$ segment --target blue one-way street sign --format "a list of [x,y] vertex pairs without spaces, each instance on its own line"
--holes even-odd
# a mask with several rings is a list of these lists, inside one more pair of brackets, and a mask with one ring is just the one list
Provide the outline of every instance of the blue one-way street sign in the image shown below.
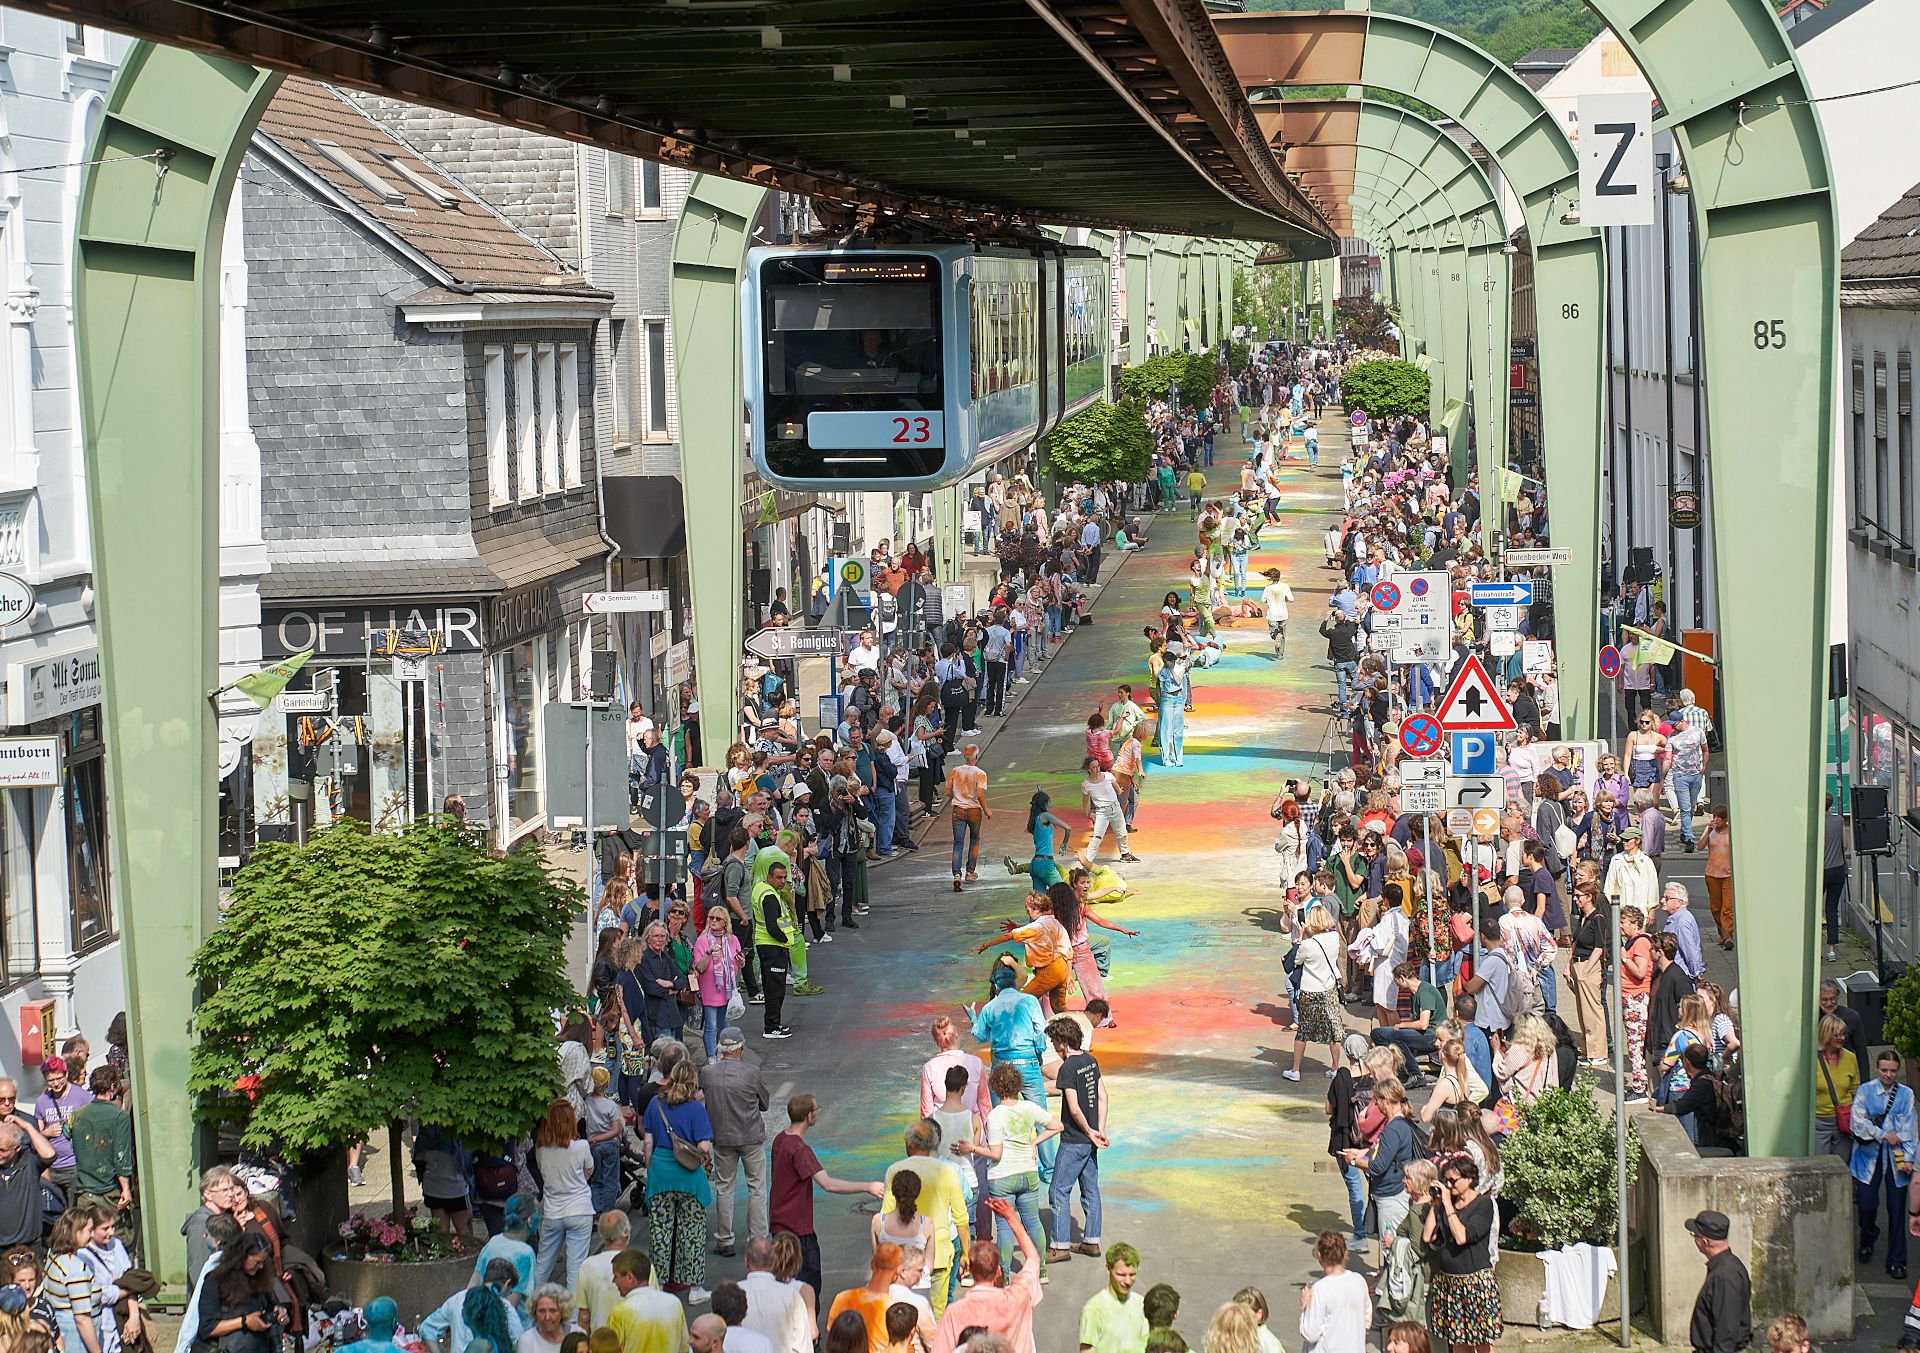
[[1531,604],[1533,600],[1533,584],[1531,580],[1509,580],[1511,581],[1474,583],[1470,585],[1470,603],[1476,607],[1501,605],[1522,606]]

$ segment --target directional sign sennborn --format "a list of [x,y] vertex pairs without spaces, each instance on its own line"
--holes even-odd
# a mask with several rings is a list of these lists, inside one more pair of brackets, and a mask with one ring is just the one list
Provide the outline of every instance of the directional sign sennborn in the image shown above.
[[747,651],[757,657],[768,660],[786,658],[824,656],[838,658],[845,650],[844,631],[837,628],[802,629],[785,627],[765,627],[746,638],[744,645]]
[[1502,605],[1509,606],[1520,606],[1531,605],[1533,600],[1533,582],[1527,579],[1516,579],[1498,582],[1477,582],[1470,585],[1470,603],[1477,607]]

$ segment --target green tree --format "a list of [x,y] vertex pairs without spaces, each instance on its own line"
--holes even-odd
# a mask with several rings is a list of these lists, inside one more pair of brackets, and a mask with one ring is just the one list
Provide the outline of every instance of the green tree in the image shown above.
[[[189,1086],[203,1120],[240,1122],[248,1145],[276,1145],[294,1158],[347,1146],[410,1116],[477,1144],[518,1136],[561,1088],[550,1014],[579,1002],[566,976],[564,944],[585,903],[580,886],[551,871],[536,849],[493,855],[478,835],[432,821],[376,836],[361,822],[347,820],[316,833],[305,846],[266,843],[237,874],[224,920],[201,944],[192,970],[207,992],[196,1013]],[[237,1082],[254,1086],[249,1096],[233,1093]]]
[[[1601,21],[1582,0],[1374,0],[1373,7],[1382,12],[1415,18],[1458,35],[1489,52],[1496,59],[1509,65],[1537,47],[1581,48],[1600,30]],[[1247,0],[1250,11],[1295,10],[1322,10],[1328,8],[1327,0]]]
[[1349,405],[1361,408],[1371,416],[1378,417],[1410,413],[1425,413],[1429,409],[1430,381],[1427,373],[1409,362],[1394,359],[1361,363],[1349,369],[1341,380],[1342,394]]
[[1336,321],[1341,335],[1360,348],[1384,348],[1391,339],[1391,329],[1394,322],[1390,309],[1376,298],[1344,299],[1336,303]]
[[1042,441],[1042,452],[1050,473],[1056,481],[1098,482],[1116,479],[1131,482],[1143,481],[1151,467],[1152,449],[1143,406],[1138,400],[1126,399],[1116,403],[1098,402],[1065,420]]

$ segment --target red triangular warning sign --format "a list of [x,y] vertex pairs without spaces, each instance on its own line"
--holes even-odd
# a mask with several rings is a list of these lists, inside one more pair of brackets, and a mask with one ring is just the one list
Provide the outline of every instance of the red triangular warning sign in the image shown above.
[[1449,731],[1513,731],[1517,726],[1511,711],[1478,657],[1470,654],[1456,673],[1436,712],[1442,727]]

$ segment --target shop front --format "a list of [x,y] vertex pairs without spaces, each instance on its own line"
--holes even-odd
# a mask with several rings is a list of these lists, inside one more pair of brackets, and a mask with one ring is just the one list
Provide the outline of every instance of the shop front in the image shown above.
[[[5,978],[0,1014],[12,1031],[52,1027],[60,1036],[84,1030],[97,1044],[124,999],[107,825],[106,749],[102,736],[102,664],[91,626],[56,633],[39,646],[10,646],[4,664],[7,757],[0,762],[0,937],[5,946]],[[28,1059],[10,1048],[0,1059],[11,1071]],[[37,1040],[22,1034],[21,1053],[38,1054]]]
[[576,701],[584,697],[583,683],[591,665],[590,651],[598,645],[580,605],[583,593],[605,587],[602,566],[597,562],[501,594],[488,603],[488,679],[491,690],[493,796],[496,841],[505,846],[544,826],[546,813],[544,759],[550,752],[541,745],[544,708],[549,701]]

